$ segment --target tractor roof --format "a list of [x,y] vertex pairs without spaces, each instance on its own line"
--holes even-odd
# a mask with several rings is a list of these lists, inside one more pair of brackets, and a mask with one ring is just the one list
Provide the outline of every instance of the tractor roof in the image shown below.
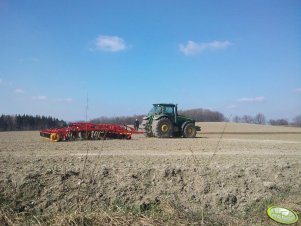
[[160,103],[156,104],[153,104],[153,106],[166,106],[175,107],[176,105],[177,104],[165,103]]

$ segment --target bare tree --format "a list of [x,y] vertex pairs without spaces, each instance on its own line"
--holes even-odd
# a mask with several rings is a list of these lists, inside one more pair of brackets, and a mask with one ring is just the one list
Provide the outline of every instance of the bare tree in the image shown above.
[[242,120],[240,116],[234,116],[233,118],[233,122],[238,123],[240,123]]
[[297,115],[299,116],[294,117],[293,122],[294,125],[300,127],[301,127],[301,115]]
[[254,123],[254,118],[253,117],[248,115],[244,115],[242,118],[242,122],[245,123]]
[[254,120],[255,124],[266,124],[266,120],[265,116],[261,113],[259,113],[255,116]]

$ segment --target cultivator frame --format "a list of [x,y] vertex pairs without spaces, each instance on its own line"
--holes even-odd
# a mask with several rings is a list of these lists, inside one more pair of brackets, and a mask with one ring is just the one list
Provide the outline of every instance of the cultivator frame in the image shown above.
[[63,141],[86,140],[98,140],[110,138],[113,139],[131,139],[132,134],[143,134],[143,132],[140,132],[131,127],[125,125],[109,124],[104,124],[82,123],[70,123],[67,127],[57,128],[48,129],[40,131],[40,136],[44,137],[56,142]]

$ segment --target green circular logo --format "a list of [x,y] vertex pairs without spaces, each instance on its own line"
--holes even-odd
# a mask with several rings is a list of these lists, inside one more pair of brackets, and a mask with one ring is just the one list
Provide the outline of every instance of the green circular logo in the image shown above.
[[274,206],[273,206],[267,209],[267,215],[272,219],[277,222],[285,224],[292,224],[297,222],[298,220],[298,216],[294,211],[287,208],[280,207]]

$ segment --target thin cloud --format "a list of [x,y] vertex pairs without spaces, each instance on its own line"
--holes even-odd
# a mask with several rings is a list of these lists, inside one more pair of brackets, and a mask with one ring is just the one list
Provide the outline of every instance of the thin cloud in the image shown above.
[[301,92],[301,88],[298,88],[294,89],[294,92],[300,94]]
[[60,98],[56,100],[59,102],[63,102],[68,103],[73,102],[73,99],[71,98]]
[[40,59],[35,57],[30,59],[32,60],[31,61],[36,63],[40,62]]
[[6,81],[2,79],[0,79],[0,85],[7,86],[5,85],[10,85],[10,82]]
[[125,50],[128,48],[126,42],[121,38],[117,36],[105,36],[101,35],[97,37],[95,45],[97,50],[109,52],[116,52]]
[[29,58],[20,58],[17,60],[21,63],[36,63],[40,62],[40,59],[36,57],[33,57]]
[[243,103],[256,103],[265,101],[265,98],[261,96],[259,96],[257,97],[241,98],[237,100],[238,102]]
[[224,49],[230,46],[232,43],[228,41],[215,41],[204,43],[199,43],[192,41],[189,40],[186,44],[179,44],[179,50],[185,55],[196,55],[201,53],[207,50],[217,50]]
[[225,108],[231,109],[233,109],[237,108],[237,105],[231,104],[233,105],[229,105]]
[[47,98],[47,96],[41,95],[39,96],[33,96],[32,99],[35,100],[46,100]]
[[14,92],[16,94],[23,94],[25,91],[22,89],[15,89]]

